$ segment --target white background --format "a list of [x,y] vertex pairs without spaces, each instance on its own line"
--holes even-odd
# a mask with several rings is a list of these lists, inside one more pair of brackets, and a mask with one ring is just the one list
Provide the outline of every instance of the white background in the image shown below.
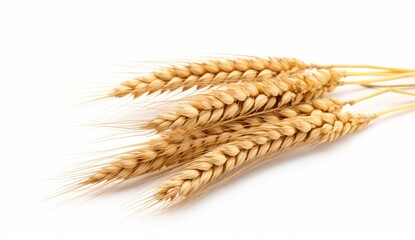
[[[0,1],[0,62],[1,110],[0,235],[4,239],[18,238],[53,239],[57,236],[109,239],[128,237],[142,239],[209,239],[213,237],[266,237],[276,239],[349,239],[414,239],[414,224],[415,112],[405,113],[382,119],[363,131],[333,143],[321,146],[311,151],[291,154],[246,175],[216,191],[200,201],[171,215],[154,218],[140,218],[130,221],[122,217],[119,208],[134,191],[124,191],[106,194],[84,204],[69,204],[54,209],[46,203],[38,204],[53,187],[48,179],[77,158],[67,158],[67,153],[82,151],[81,146],[89,132],[69,126],[91,113],[82,110],[72,111],[64,110],[68,97],[77,95],[67,89],[75,82],[92,81],[108,78],[111,64],[127,61],[176,58],[194,54],[243,54],[269,56],[290,56],[317,63],[363,63],[415,68],[415,12],[409,1],[236,1],[211,1]],[[411,98],[390,94],[363,104],[358,109],[367,112],[403,103]],[[362,94],[364,91],[339,91],[343,99]],[[113,78],[114,84],[125,79]]]

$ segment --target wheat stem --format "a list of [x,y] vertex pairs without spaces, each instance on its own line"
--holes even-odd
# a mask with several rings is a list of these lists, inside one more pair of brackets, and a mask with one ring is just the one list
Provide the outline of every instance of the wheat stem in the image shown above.
[[369,71],[365,72],[357,72],[345,71],[345,76],[389,76],[398,74],[395,72],[390,72],[386,71],[376,72]]
[[415,108],[415,102],[413,103],[412,103],[400,106],[385,110],[377,112],[376,115],[381,116],[391,113],[395,112],[400,111],[406,110],[413,109]]
[[401,87],[410,88],[415,87],[415,83],[399,84],[375,84],[371,83],[369,84],[361,84],[362,86],[371,88],[388,87]]
[[415,75],[415,71],[411,72],[408,72],[396,74],[390,76],[386,76],[377,78],[362,80],[357,80],[351,81],[353,80],[348,81],[344,81],[343,84],[361,84],[359,85],[365,84],[377,82],[380,82],[393,80],[405,78],[414,77]]
[[414,72],[415,70],[415,69],[397,68],[385,66],[371,65],[367,65],[349,64],[336,64],[332,65],[327,65],[324,67],[331,68],[341,68],[345,69],[350,68],[357,68],[370,69],[374,69],[387,70],[393,72]]
[[394,92],[400,94],[415,96],[415,93],[413,92],[402,90],[390,87],[387,88],[383,89],[382,89],[378,91],[361,97],[351,100],[347,101],[350,105],[354,105],[355,104],[363,101],[380,95],[389,92]]

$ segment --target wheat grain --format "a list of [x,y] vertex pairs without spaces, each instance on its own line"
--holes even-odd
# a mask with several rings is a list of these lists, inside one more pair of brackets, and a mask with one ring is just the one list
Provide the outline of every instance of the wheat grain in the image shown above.
[[175,66],[151,73],[150,75],[142,77],[138,77],[132,80],[123,82],[120,86],[114,89],[109,95],[111,97],[122,97],[127,95],[131,95],[136,98],[146,93],[152,94],[158,91],[170,91],[182,88],[183,91],[193,87],[201,88],[223,84],[231,82],[236,82],[240,80],[252,80],[269,79],[283,72],[287,72],[291,73],[314,65],[308,65],[298,59],[290,58],[265,58],[253,57],[251,58],[244,58],[217,60],[213,60],[198,63],[194,62],[190,63],[186,66]]
[[369,115],[345,113],[335,113],[313,112],[310,116],[305,117],[301,116],[281,121],[264,129],[257,128],[255,134],[248,134],[238,140],[222,145],[193,161],[182,171],[178,173],[160,185],[157,192],[154,197],[158,201],[172,201],[181,198],[185,198],[203,188],[204,186],[230,171],[243,164],[270,153],[281,152],[295,147],[301,144],[310,143],[320,143],[334,140],[341,136],[351,133],[364,127],[371,121],[377,117],[375,114]]
[[168,111],[158,116],[143,126],[144,129],[160,132],[170,129],[191,129],[197,127],[202,127],[218,123],[241,116],[248,116],[255,113],[272,109],[276,109],[289,104],[293,105],[302,101],[307,101],[318,98],[326,93],[331,91],[341,84],[339,80],[344,75],[340,72],[332,70],[320,69],[313,71],[303,70],[294,74],[281,74],[271,80],[264,80],[260,82],[246,82],[239,84],[229,84],[225,90],[215,90],[208,94],[200,94],[190,99],[188,103],[183,104],[173,111]]
[[133,178],[151,172],[180,163],[185,163],[216,146],[239,138],[255,130],[250,128],[266,124],[273,124],[278,123],[280,118],[289,118],[301,115],[307,115],[316,110],[320,110],[334,113],[339,111],[345,103],[336,99],[316,99],[309,102],[300,103],[293,106],[287,106],[275,111],[264,113],[237,121],[230,122],[221,126],[188,132],[179,129],[162,135],[158,138],[149,141],[147,145],[139,149],[131,151],[121,155],[115,161],[108,164],[87,178],[83,184],[91,184],[103,181],[120,180]]

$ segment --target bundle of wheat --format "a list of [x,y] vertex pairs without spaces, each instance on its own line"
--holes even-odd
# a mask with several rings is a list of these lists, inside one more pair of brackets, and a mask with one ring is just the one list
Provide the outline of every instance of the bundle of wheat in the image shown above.
[[[208,88],[207,92],[195,94],[179,101],[178,107],[173,110],[167,110],[147,122],[134,124],[130,126],[133,131],[149,130],[159,136],[136,148],[114,156],[112,161],[91,168],[86,175],[79,173],[80,180],[75,183],[74,189],[89,189],[112,183],[119,183],[136,177],[167,170],[170,175],[159,175],[164,181],[156,188],[152,198],[153,203],[179,204],[193,198],[203,191],[209,190],[208,186],[228,180],[234,176],[282,153],[293,150],[299,146],[318,144],[331,141],[361,129],[378,117],[391,112],[415,108],[414,103],[371,114],[354,114],[342,111],[344,105],[357,103],[387,92],[411,95],[415,94],[398,88],[414,84],[374,85],[374,83],[415,76],[415,70],[365,65],[326,65],[308,64],[296,59],[288,58],[269,58],[247,57],[243,58],[211,60],[206,62],[192,62],[185,66],[175,66],[124,82],[110,93],[109,97],[120,97],[131,95],[136,98],[144,94],[152,94],[176,90],[185,91],[191,88]],[[323,98],[325,94],[331,92],[345,84],[357,84],[366,87],[380,87],[381,90],[357,99],[343,101],[331,98]],[[366,69],[362,72],[349,71],[353,68]],[[355,77],[372,77],[367,79],[355,79]]]

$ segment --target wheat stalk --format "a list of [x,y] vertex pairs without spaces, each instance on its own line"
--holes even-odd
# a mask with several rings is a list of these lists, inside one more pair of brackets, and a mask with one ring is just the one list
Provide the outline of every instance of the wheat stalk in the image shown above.
[[157,201],[172,201],[181,198],[185,198],[203,188],[204,186],[230,171],[243,164],[270,153],[282,152],[302,144],[311,143],[321,143],[334,140],[341,136],[351,133],[362,128],[378,116],[375,114],[368,115],[345,113],[327,113],[319,111],[305,117],[301,116],[288,119],[275,123],[274,127],[268,126],[265,129],[257,128],[255,134],[248,134],[235,141],[222,145],[191,162],[185,169],[179,172],[159,186],[158,190],[154,197]]
[[104,166],[99,170],[90,175],[82,184],[94,184],[102,181],[106,181],[130,179],[151,172],[158,170],[180,163],[185,163],[220,144],[235,140],[255,130],[250,130],[254,127],[261,126],[266,127],[270,124],[278,123],[281,118],[289,118],[301,115],[307,115],[316,110],[335,113],[339,111],[347,103],[336,99],[316,99],[309,102],[300,103],[293,106],[287,106],[280,109],[250,117],[227,123],[220,126],[187,132],[181,129],[163,134],[158,138],[149,141],[144,147],[122,154],[114,161]]
[[265,58],[253,57],[251,58],[244,58],[217,60],[212,60],[204,62],[192,62],[185,66],[178,65],[158,71],[153,72],[147,76],[139,77],[122,83],[109,94],[110,97],[123,97],[127,95],[131,95],[136,98],[146,93],[151,94],[159,91],[162,92],[175,90],[180,88],[184,91],[193,87],[199,88],[210,87],[237,81],[269,79],[283,72],[293,72],[313,66],[314,65],[308,65],[298,59],[290,58]]
[[170,129],[189,129],[206,126],[243,116],[249,116],[258,112],[280,108],[289,104],[293,105],[302,101],[307,101],[318,98],[326,93],[331,91],[341,84],[339,80],[344,74],[338,71],[322,69],[317,69],[313,71],[304,70],[293,74],[281,74],[271,80],[264,80],[260,82],[246,82],[239,84],[229,84],[225,90],[215,90],[208,94],[199,94],[190,99],[188,103],[183,104],[173,111],[168,111],[159,115],[154,119],[141,127],[148,130],[154,130],[161,132]]

